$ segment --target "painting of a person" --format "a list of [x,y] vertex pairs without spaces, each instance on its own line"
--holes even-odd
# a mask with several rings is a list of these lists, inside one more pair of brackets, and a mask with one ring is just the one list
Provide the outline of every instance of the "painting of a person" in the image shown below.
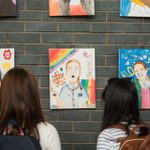
[[[81,13],[77,14],[78,12],[75,13],[78,15],[92,15],[94,12],[94,4],[93,0],[60,0],[60,10],[62,14],[63,15],[67,15],[71,14],[72,15],[76,15],[74,14],[73,14],[70,12],[72,12],[73,9],[76,9]],[[73,8],[74,6],[75,8]]]
[[150,77],[148,75],[148,69],[147,65],[143,62],[142,61],[139,61],[135,62],[135,63],[133,67],[134,72],[137,79],[135,80],[134,81],[138,92],[139,102],[139,107],[142,108],[150,108]]
[[68,80],[68,83],[64,85],[60,91],[59,96],[61,100],[62,101],[65,108],[79,108],[86,107],[87,102],[89,98],[88,99],[88,94],[87,92],[81,84],[80,82],[81,66],[79,61],[77,60],[71,60],[66,63],[66,76]]
[[[95,11],[94,13],[94,0],[48,0],[50,1],[49,7],[50,9],[50,16],[67,16],[72,15],[70,16],[74,16],[78,15],[76,16],[83,15],[81,16],[90,15],[94,15]],[[57,1],[57,3],[55,2]],[[55,7],[56,9],[54,9]],[[57,8],[56,7],[57,5]]]
[[16,0],[0,0],[0,16],[16,16]]

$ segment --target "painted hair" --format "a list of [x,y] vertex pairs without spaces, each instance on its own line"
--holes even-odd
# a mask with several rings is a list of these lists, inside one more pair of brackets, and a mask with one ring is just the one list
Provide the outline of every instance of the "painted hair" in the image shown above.
[[143,65],[144,69],[146,70],[148,68],[146,64],[147,63],[145,63],[142,61],[136,61],[133,66],[133,70],[135,66],[135,65],[139,64]]
[[133,123],[134,122],[136,124],[140,123],[140,119],[138,105],[138,97],[136,88],[133,82],[126,78],[121,78],[123,79],[117,78],[112,78],[108,80],[108,83],[104,90],[102,94],[102,97],[105,103],[104,109],[104,113],[103,118],[101,130],[103,130],[109,126],[125,121],[129,124]]
[[26,129],[26,134],[32,135],[39,139],[39,134],[37,128],[37,124],[41,122],[44,122],[44,117],[42,113],[40,102],[40,98],[37,83],[35,78],[31,73],[26,70],[22,68],[13,68],[6,73],[2,81],[0,92],[0,132],[2,132],[4,128],[10,120],[15,120],[18,124],[20,126]]

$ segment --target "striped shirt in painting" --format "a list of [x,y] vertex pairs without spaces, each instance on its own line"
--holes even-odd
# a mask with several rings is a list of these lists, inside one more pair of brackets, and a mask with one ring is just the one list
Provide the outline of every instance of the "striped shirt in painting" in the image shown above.
[[122,130],[117,128],[108,128],[104,130],[99,134],[97,141],[97,150],[119,150],[120,144],[118,141],[117,143],[117,139],[122,137],[126,137],[127,136],[125,132],[125,131]]

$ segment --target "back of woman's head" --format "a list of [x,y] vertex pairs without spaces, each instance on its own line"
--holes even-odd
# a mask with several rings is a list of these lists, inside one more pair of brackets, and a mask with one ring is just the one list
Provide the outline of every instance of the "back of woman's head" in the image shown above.
[[2,81],[2,83],[0,93],[0,130],[2,130],[9,120],[12,119],[16,120],[20,126],[25,127],[30,132],[36,127],[38,123],[44,121],[44,119],[41,108],[40,104],[40,100],[38,88],[37,83],[35,78],[31,73],[26,70],[22,68],[13,68],[7,72]]
[[102,97],[105,103],[103,121],[102,126],[102,130],[109,126],[120,122],[125,121],[130,124],[133,120],[136,124],[137,123],[141,120],[139,118],[138,101],[138,97],[136,88],[134,84],[132,81],[126,78],[118,79],[120,78],[112,78],[110,79],[109,79],[108,83],[104,90],[102,94]]

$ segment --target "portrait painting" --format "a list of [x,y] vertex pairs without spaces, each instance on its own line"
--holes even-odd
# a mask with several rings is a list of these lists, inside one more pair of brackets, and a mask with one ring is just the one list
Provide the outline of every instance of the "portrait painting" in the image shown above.
[[0,0],[0,17],[15,16],[17,16],[17,13],[16,10],[17,12],[16,7],[16,0]]
[[121,0],[120,5],[120,16],[133,17],[150,17],[150,0]]
[[1,80],[3,78],[6,72],[12,68],[14,68],[14,48],[1,48],[0,51],[0,70]]
[[53,109],[70,109],[91,108],[95,108],[96,104],[95,91],[95,49],[91,48],[84,49],[80,48],[76,48],[74,49],[70,48],[64,49],[66,48],[50,48],[49,51],[49,68],[50,90],[50,108]]
[[49,0],[49,16],[86,16],[95,15],[95,13],[94,0]]
[[150,109],[150,49],[120,49],[119,52],[119,76],[120,78],[127,77],[132,78],[130,79],[134,82],[137,89],[139,102],[139,108],[144,109]]

